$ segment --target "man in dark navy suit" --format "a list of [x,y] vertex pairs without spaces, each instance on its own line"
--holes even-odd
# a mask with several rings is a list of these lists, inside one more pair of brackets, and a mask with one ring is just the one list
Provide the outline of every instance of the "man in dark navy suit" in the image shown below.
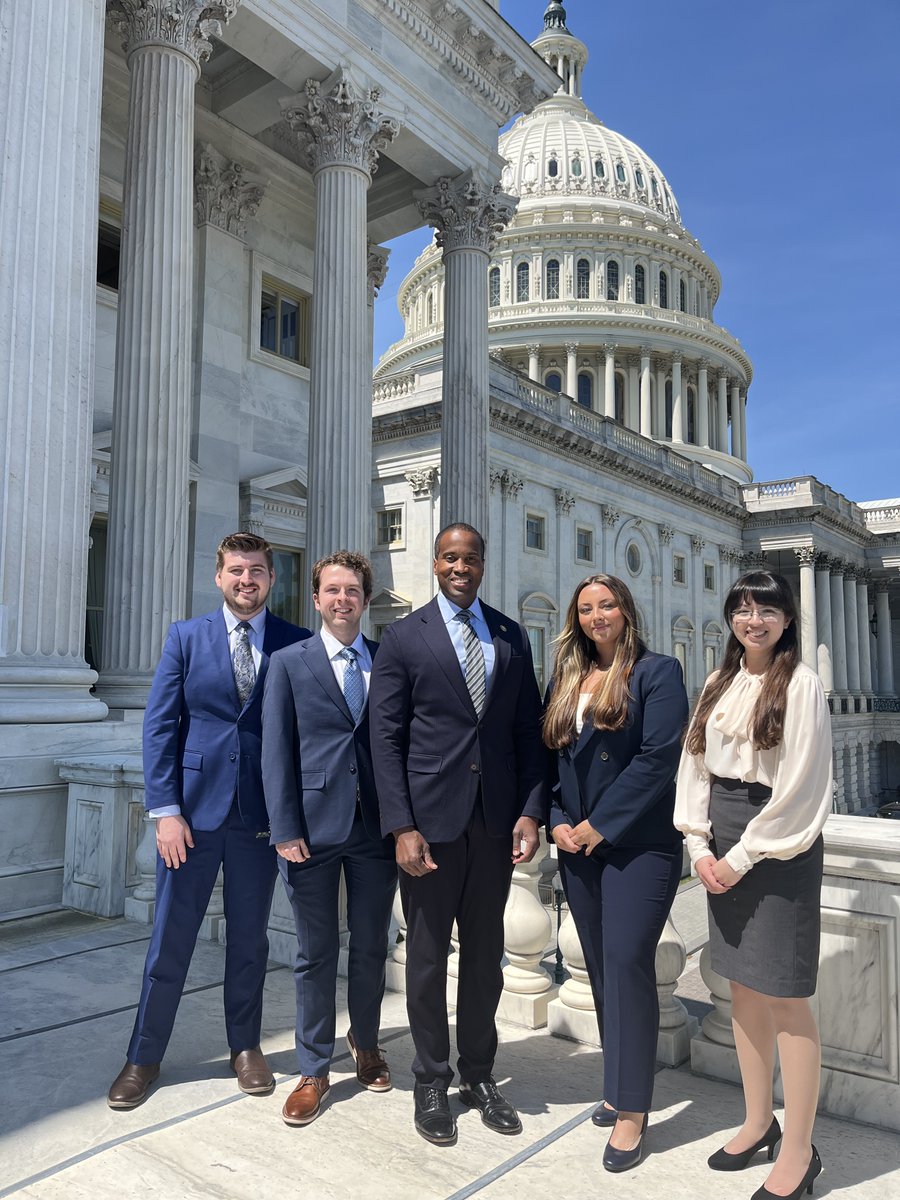
[[266,931],[277,870],[275,853],[268,843],[268,819],[263,797],[260,760],[262,693],[270,654],[312,634],[267,612],[266,601],[275,578],[271,548],[264,539],[244,532],[227,536],[218,547],[216,584],[225,597],[222,609],[171,625],[149,696],[143,725],[143,760],[146,808],[156,820],[157,860],[156,907],[137,1015],[125,1066],[108,1091],[108,1105],[115,1109],[132,1109],[145,1099],[167,1047],[196,940],[220,867],[223,871],[227,941],[224,987],[225,1026],[239,1088],[250,1094],[267,1094],[275,1087],[273,1077],[259,1047],[263,992],[268,950]]
[[369,744],[368,685],[377,644],[363,637],[359,628],[372,591],[372,567],[363,555],[342,549],[322,559],[313,566],[314,604],[323,621],[319,635],[275,654],[270,664],[264,695],[262,769],[273,844],[277,848],[280,870],[295,917],[298,945],[294,972],[297,998],[296,1041],[300,1080],[282,1108],[284,1122],[299,1127],[316,1119],[327,1091],[335,1038],[335,994],[339,953],[339,889],[342,872],[346,883],[349,934],[348,999],[350,1026],[347,1037],[360,1085],[379,1093],[391,1089],[391,1076],[378,1042],[389,926],[397,876],[392,842],[381,834]]
[[546,784],[540,733],[540,702],[527,635],[520,624],[480,602],[477,595],[484,571],[484,540],[475,528],[458,522],[443,529],[435,540],[434,571],[440,588],[437,598],[385,630],[373,674],[370,701],[372,750],[383,832],[393,834],[407,928],[407,1007],[415,1049],[415,1129],[436,1145],[454,1142],[457,1130],[446,1093],[452,1077],[446,998],[447,956],[453,922],[457,922],[460,950],[456,1029],[461,1100],[480,1111],[485,1125],[500,1133],[515,1134],[522,1129],[516,1110],[498,1091],[492,1075],[497,1045],[494,1017],[502,988],[503,916],[514,865],[534,857]]

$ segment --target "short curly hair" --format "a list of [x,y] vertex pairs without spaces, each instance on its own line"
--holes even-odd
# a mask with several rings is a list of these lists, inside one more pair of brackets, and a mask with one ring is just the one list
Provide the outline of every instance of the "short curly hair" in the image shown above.
[[360,553],[346,550],[338,550],[318,560],[313,567],[312,576],[312,583],[313,593],[317,594],[319,590],[321,575],[325,567],[332,565],[343,567],[358,575],[363,588],[364,596],[366,600],[370,599],[373,589],[373,576],[372,567],[367,557]]
[[226,553],[236,553],[240,554],[259,553],[265,554],[268,569],[271,573],[274,569],[273,551],[269,543],[263,538],[253,534],[239,531],[226,536],[219,544],[216,555],[216,568],[217,572],[221,571],[224,565],[224,558]]

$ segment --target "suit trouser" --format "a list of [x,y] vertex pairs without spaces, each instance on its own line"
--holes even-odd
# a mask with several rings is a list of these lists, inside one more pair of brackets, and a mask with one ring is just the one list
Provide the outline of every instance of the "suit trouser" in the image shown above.
[[603,1051],[604,1073],[603,1097],[616,1109],[635,1112],[648,1112],[652,1097],[659,1023],[658,993],[656,989],[655,956],[657,944],[673,901],[681,874],[682,854],[680,842],[674,847],[608,848],[595,855],[559,853],[560,870],[568,904],[578,932],[595,1001]]
[[459,1074],[462,1081],[473,1085],[491,1076],[498,1043],[494,1018],[502,989],[503,919],[512,873],[512,835],[492,838],[486,831],[481,804],[477,802],[466,833],[451,842],[430,844],[430,853],[438,869],[418,878],[400,871],[400,892],[407,923],[407,1011],[416,1053],[412,1069],[418,1083],[447,1087],[452,1079],[446,995],[447,959],[453,922],[458,922],[459,962],[456,1023]]
[[160,856],[157,860],[156,903],[152,935],[145,965],[138,1011],[127,1055],[129,1061],[141,1064],[160,1063],[168,1044],[198,934],[221,865],[223,869],[223,896],[227,933],[223,996],[228,1046],[237,1052],[260,1044],[262,1001],[268,953],[267,927],[277,871],[275,849],[245,826],[234,803],[225,822],[215,831],[192,830],[194,849],[187,848],[187,861],[176,870],[166,867]]
[[378,1041],[391,911],[396,888],[397,870],[392,841],[370,838],[358,809],[347,841],[329,848],[310,845],[311,857],[300,864],[279,858],[279,868],[293,912],[298,941],[294,970],[297,1007],[295,1041],[300,1072],[304,1075],[321,1076],[329,1073],[335,1040],[335,995],[339,955],[339,887],[342,870],[347,886],[348,956],[348,1004],[350,1024],[357,1047],[374,1050]]

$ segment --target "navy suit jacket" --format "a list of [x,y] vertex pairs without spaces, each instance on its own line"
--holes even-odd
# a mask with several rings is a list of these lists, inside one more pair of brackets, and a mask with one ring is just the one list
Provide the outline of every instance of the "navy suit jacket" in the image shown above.
[[244,706],[240,704],[234,679],[224,615],[221,608],[211,613],[171,624],[148,699],[143,728],[143,758],[146,809],[177,804],[192,828],[202,831],[216,830],[225,821],[236,794],[244,824],[260,833],[268,829],[261,774],[261,712],[263,688],[270,655],[276,650],[310,636],[311,632],[266,613],[262,659],[253,691]]
[[[262,760],[263,780],[273,845],[302,837],[313,855],[317,847],[340,845],[350,836],[358,795],[366,831],[380,842],[378,807],[369,746],[369,706],[365,704],[358,723],[354,723],[321,637],[317,636],[275,653],[270,663],[264,691]],[[379,644],[365,639],[373,660]]]
[[680,665],[675,659],[645,650],[635,665],[629,683],[628,721],[619,731],[599,730],[587,723],[573,743],[552,754],[560,785],[553,791],[549,822],[551,827],[564,823],[574,826],[586,818],[612,847],[671,845],[680,838],[673,825],[675,778],[681,751],[681,740],[688,716],[688,703]]
[[511,836],[516,821],[522,813],[541,820],[546,791],[546,775],[540,736],[540,703],[529,642],[522,626],[482,602],[481,607],[493,641],[495,658],[482,714],[476,715],[450,636],[436,599],[385,630],[372,675],[369,700],[372,754],[384,834],[415,826],[428,842],[448,842],[460,836],[469,824],[480,786],[487,831],[494,836]]

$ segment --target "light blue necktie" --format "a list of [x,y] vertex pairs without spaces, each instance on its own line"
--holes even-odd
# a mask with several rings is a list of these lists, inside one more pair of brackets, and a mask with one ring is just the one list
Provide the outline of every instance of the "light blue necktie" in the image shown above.
[[339,653],[346,663],[343,678],[343,694],[354,721],[357,724],[365,703],[365,693],[363,676],[357,661],[357,651],[351,647],[346,647]]

